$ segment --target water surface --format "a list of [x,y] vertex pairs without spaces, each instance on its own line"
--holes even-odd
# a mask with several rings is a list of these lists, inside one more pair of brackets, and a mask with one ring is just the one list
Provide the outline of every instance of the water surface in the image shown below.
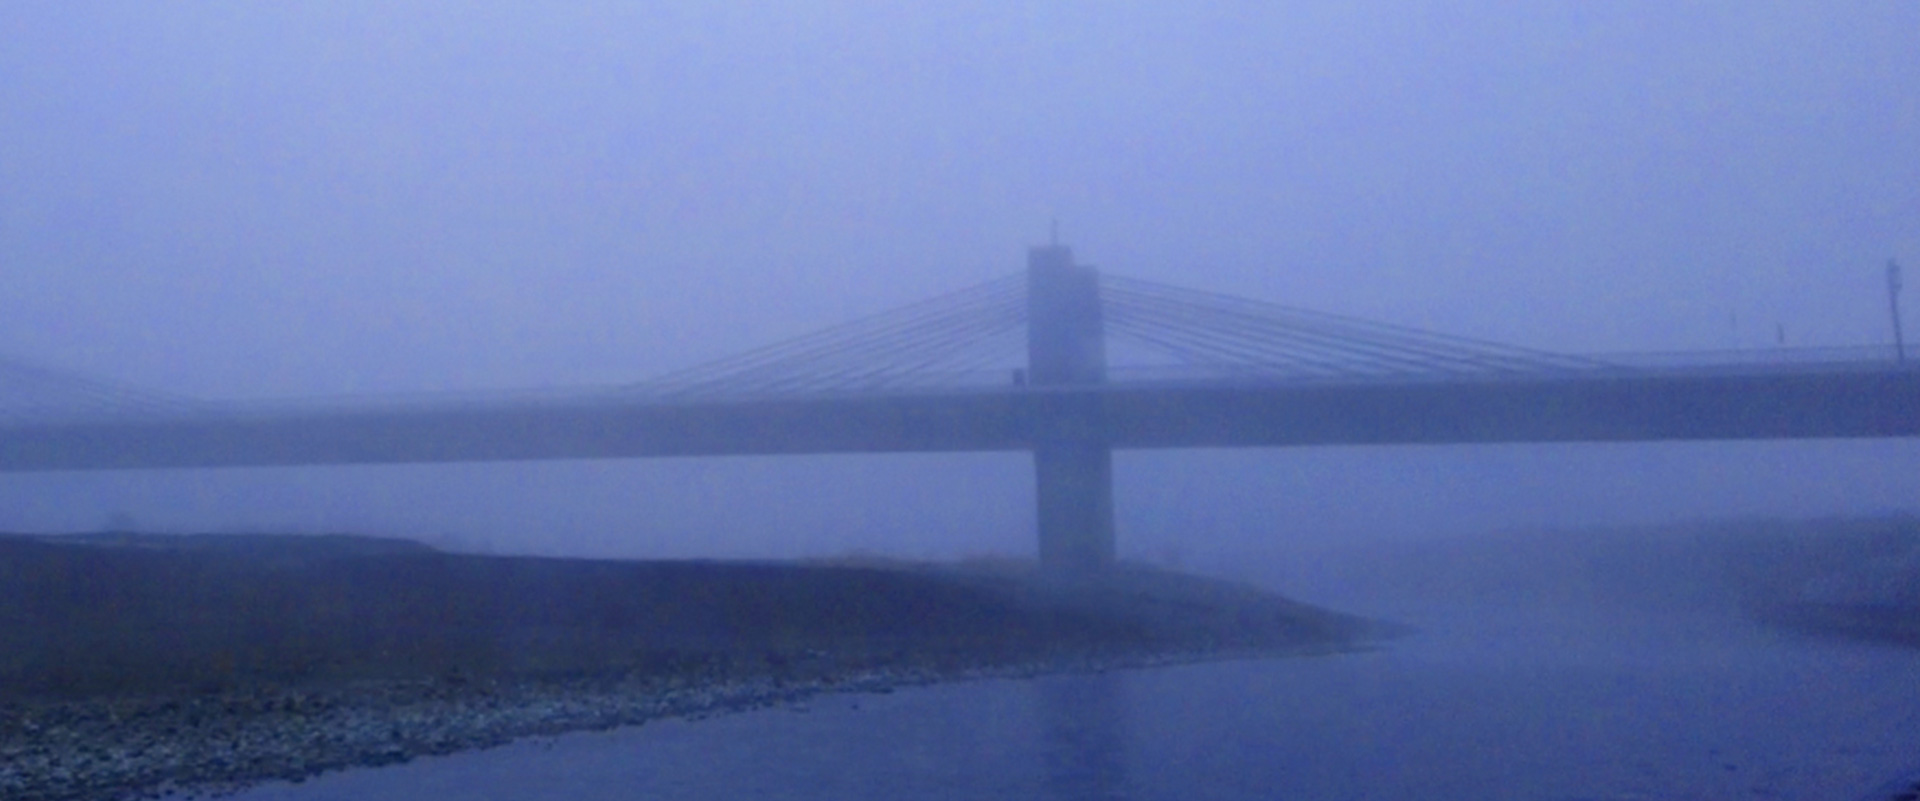
[[1716,615],[1620,617],[1591,612],[1425,604],[1388,611],[1423,626],[1422,633],[1373,652],[1310,658],[1225,662],[1025,680],[976,681],[869,695],[819,697],[801,706],[515,743],[511,746],[256,788],[237,797],[246,801],[448,798],[517,799],[1174,799],[1453,799],[1852,799],[1920,764],[1920,652],[1857,643],[1784,637]]

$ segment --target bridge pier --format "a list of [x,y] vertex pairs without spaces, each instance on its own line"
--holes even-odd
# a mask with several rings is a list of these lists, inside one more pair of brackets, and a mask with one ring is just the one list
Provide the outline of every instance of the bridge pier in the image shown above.
[[1081,573],[1103,569],[1114,563],[1116,547],[1113,524],[1110,449],[1105,443],[1083,442],[1039,443],[1034,452],[1037,492],[1038,556],[1043,570]]
[[[1115,558],[1110,444],[1103,439],[1098,398],[1041,397],[1036,402],[1034,453],[1039,561],[1044,570],[1063,572],[1088,572],[1110,567]],[[1092,267],[1075,264],[1069,247],[1052,245],[1030,249],[1028,264],[1028,385],[1040,390],[1105,383],[1106,377],[1105,341],[1097,272]]]

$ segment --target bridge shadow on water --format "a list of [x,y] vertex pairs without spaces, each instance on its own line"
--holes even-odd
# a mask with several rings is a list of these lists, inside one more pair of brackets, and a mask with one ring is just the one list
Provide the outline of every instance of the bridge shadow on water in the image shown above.
[[1041,731],[1040,754],[1044,766],[1043,785],[1047,796],[1062,801],[1085,799],[1131,799],[1127,746],[1130,738],[1125,677],[1118,672],[1043,678],[1032,683]]

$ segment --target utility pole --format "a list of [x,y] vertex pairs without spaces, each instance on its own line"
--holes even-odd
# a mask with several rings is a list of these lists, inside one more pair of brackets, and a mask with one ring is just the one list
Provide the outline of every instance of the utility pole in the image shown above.
[[1896,348],[1897,362],[1904,363],[1905,357],[1903,329],[1900,316],[1899,293],[1902,287],[1900,268],[1897,261],[1889,259],[1887,270],[1887,277],[1891,317]]

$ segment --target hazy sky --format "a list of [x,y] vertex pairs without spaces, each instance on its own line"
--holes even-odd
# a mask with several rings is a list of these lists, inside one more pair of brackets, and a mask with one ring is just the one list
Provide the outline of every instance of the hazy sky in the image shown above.
[[[1597,351],[1769,346],[1783,325],[1790,345],[1884,343],[1888,335],[1882,270],[1891,256],[1920,267],[1920,3],[1653,2],[874,3],[108,2],[21,0],[0,22],[0,353],[181,393],[217,397],[411,391],[628,381],[1016,270],[1055,217],[1082,258],[1113,272],[1544,348]],[[831,548],[904,524],[974,530],[983,548],[1025,520],[1027,469],[1016,457],[864,459],[232,472],[0,478],[0,525],[40,525],[124,505],[156,519],[522,530],[545,526],[579,542],[648,506],[654,532],[754,529],[745,512],[696,499],[752,487]],[[1920,457],[1906,442],[1862,445],[1405,450],[1142,456],[1122,463],[1147,490],[1122,512],[1171,541],[1208,497],[1239,498],[1250,518],[1361,531],[1589,517],[1899,506],[1920,500]],[[848,511],[882,489],[898,509]]]

